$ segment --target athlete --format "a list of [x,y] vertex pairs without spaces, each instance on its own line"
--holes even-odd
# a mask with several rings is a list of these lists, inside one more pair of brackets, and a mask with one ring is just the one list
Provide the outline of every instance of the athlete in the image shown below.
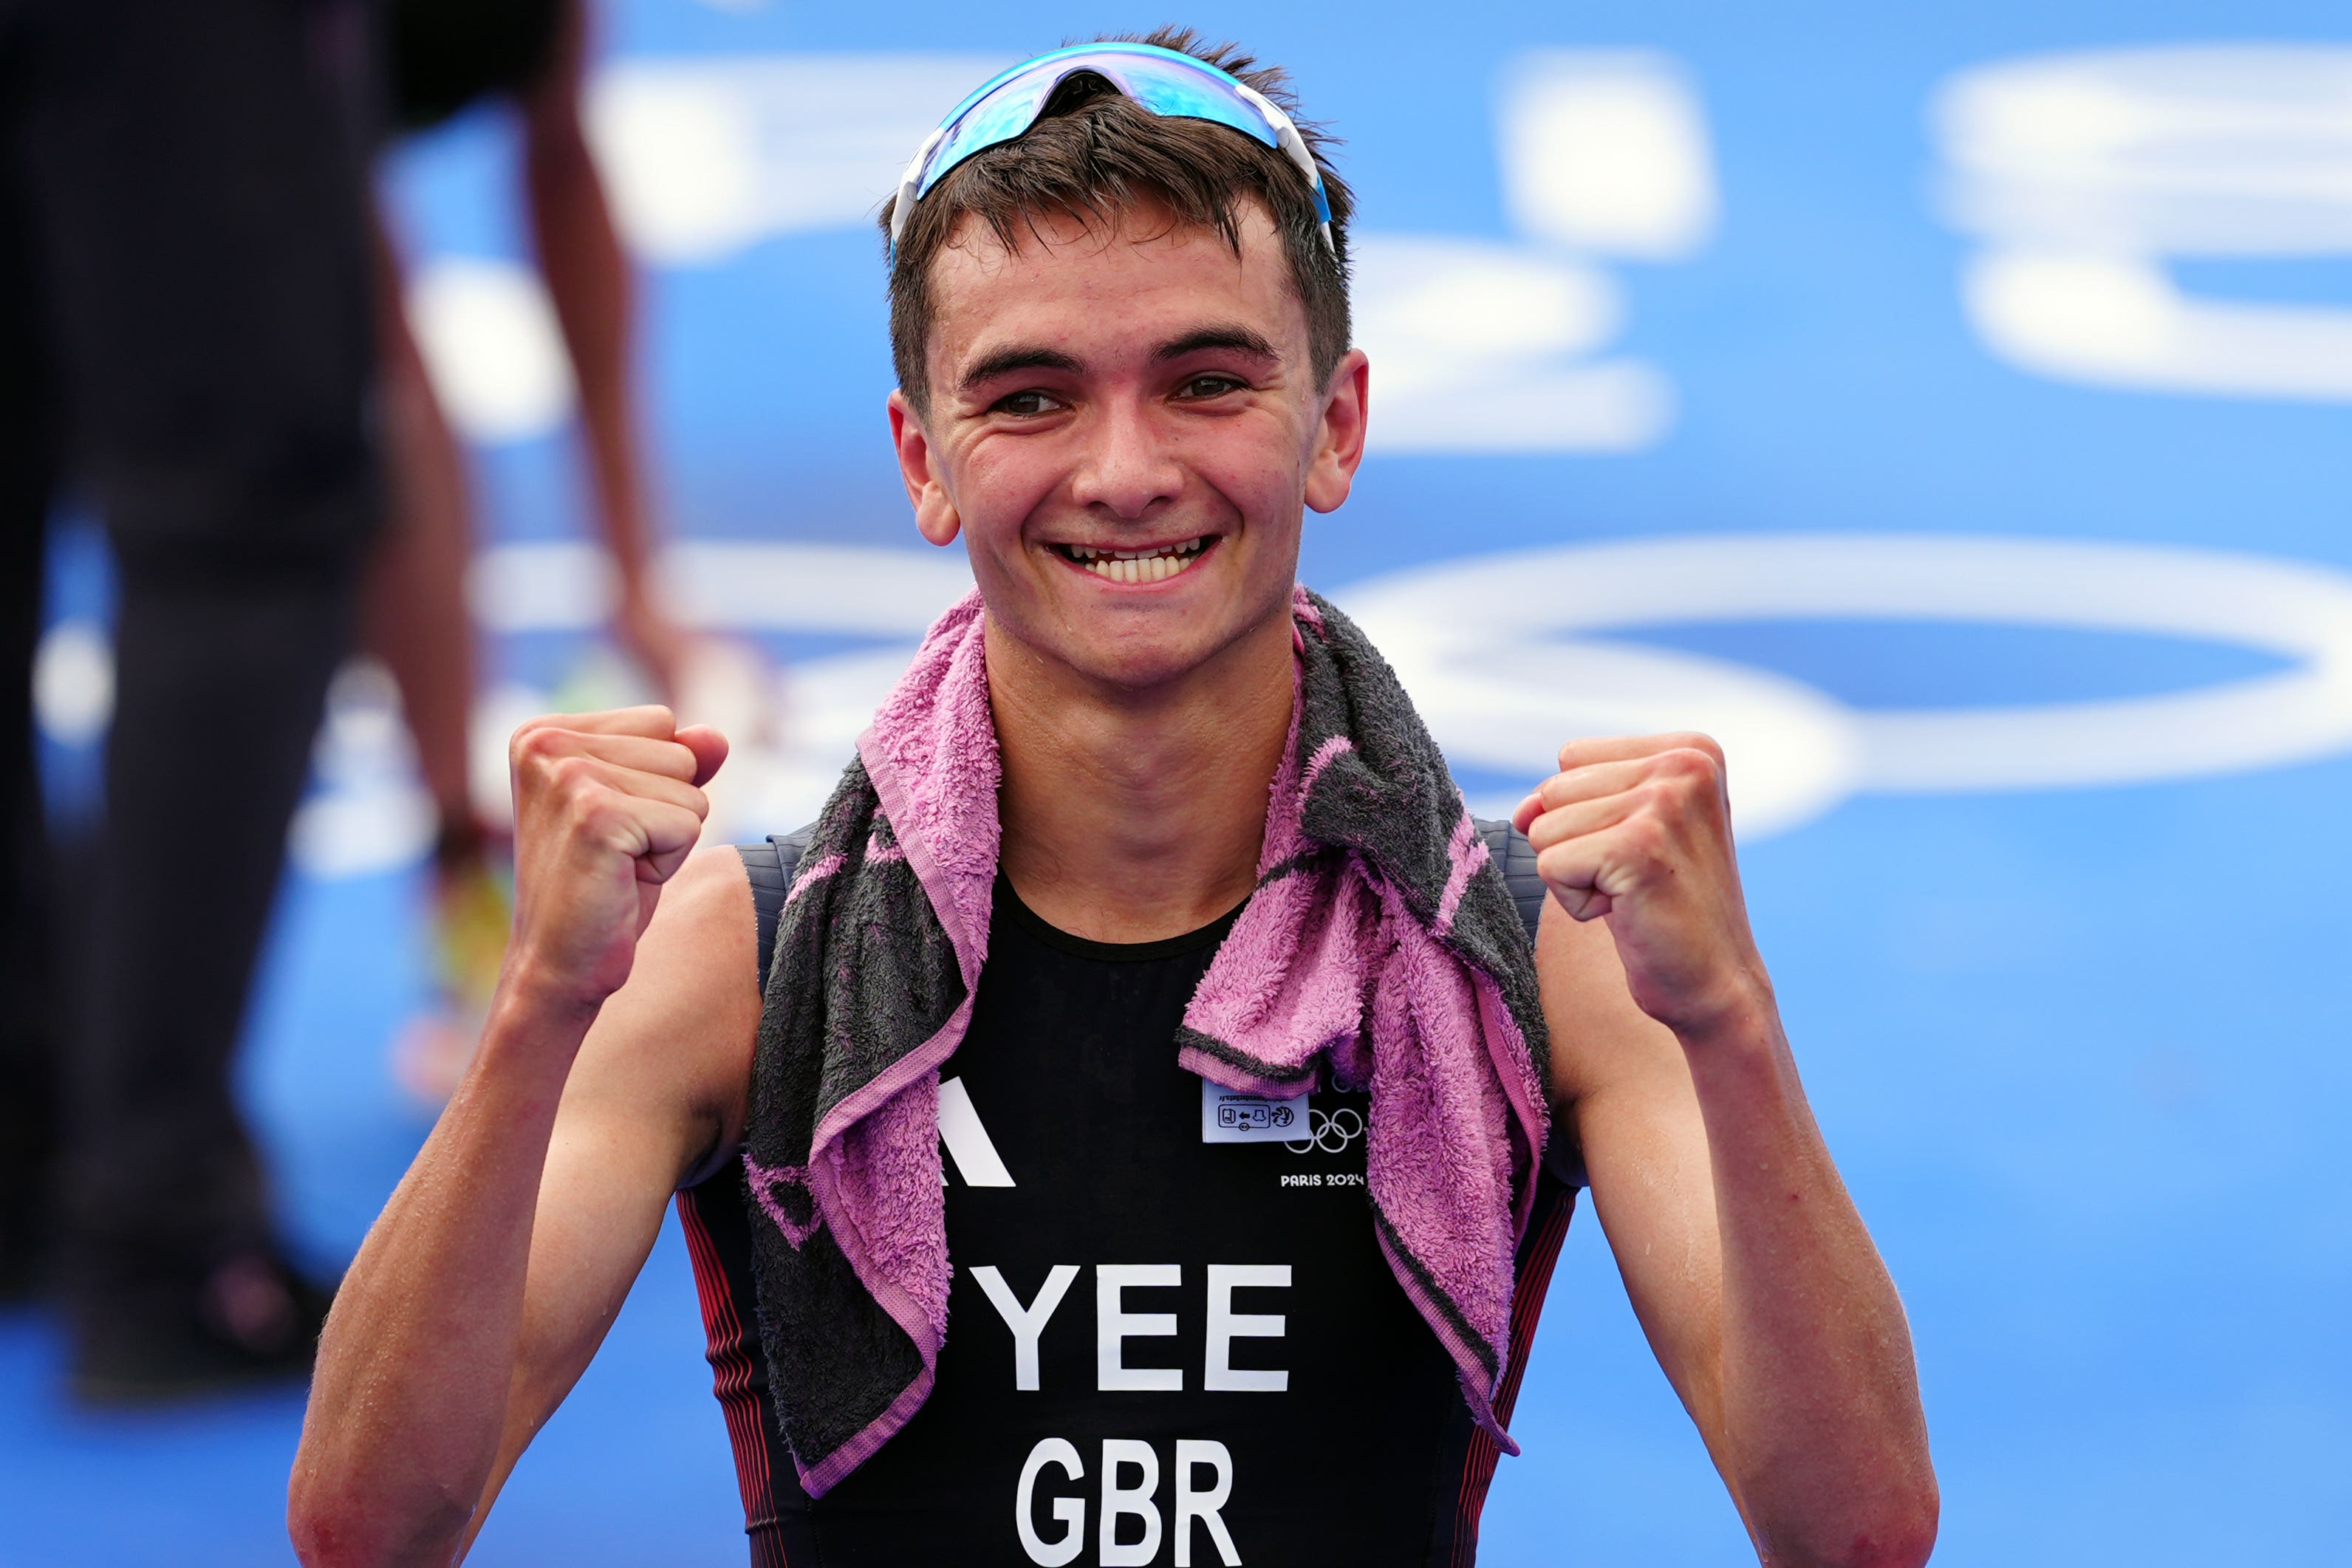
[[1808,1111],[1736,876],[1722,755],[1702,736],[1572,740],[1509,823],[1474,823],[1388,668],[1342,615],[1294,584],[1304,515],[1343,504],[1363,453],[1370,371],[1346,336],[1347,190],[1287,111],[1278,73],[1175,32],[1056,51],[986,84],[922,147],[889,209],[896,454],[924,538],[966,544],[979,591],[937,624],[812,828],[749,850],[695,850],[724,739],[655,707],[534,720],[512,740],[519,853],[516,930],[479,1054],[346,1278],[326,1332],[289,1500],[294,1542],[310,1564],[444,1563],[463,1554],[520,1454],[588,1363],[677,1194],[699,1280],[755,1564],[1417,1564],[1465,1563],[1575,1184],[1587,1184],[1652,1346],[1706,1443],[1764,1563],[1910,1568],[1929,1555],[1938,1507],[1903,1311]]

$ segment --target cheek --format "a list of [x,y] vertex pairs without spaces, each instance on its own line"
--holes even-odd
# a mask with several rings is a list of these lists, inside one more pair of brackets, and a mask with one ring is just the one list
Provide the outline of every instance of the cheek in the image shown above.
[[1306,466],[1301,460],[1295,431],[1284,423],[1267,420],[1238,422],[1227,438],[1204,446],[1197,455],[1196,472],[1256,528],[1274,534],[1296,528],[1305,492]]
[[1060,466],[1044,441],[985,440],[965,454],[957,466],[954,487],[958,507],[967,527],[991,538],[1017,537],[1021,525],[1053,493],[1060,479]]

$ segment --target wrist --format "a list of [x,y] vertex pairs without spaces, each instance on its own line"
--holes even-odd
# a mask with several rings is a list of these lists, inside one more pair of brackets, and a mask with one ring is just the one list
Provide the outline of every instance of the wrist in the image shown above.
[[575,1025],[583,1030],[598,1013],[610,993],[583,984],[524,948],[511,952],[502,971],[490,1010],[490,1022],[562,1028]]
[[617,617],[631,621],[650,621],[667,623],[674,620],[669,596],[656,580],[650,562],[639,562],[632,570],[625,570],[614,602]]
[[1769,978],[1759,970],[1737,976],[1716,989],[1706,1006],[1692,1009],[1671,1025],[1679,1041],[1693,1059],[1771,1052],[1780,1039],[1776,999]]
[[551,1116],[582,1044],[602,1005],[583,996],[510,956],[488,1006],[478,1043],[451,1103],[478,1102],[485,1094],[507,1108],[499,1113],[512,1116],[520,1106],[536,1106]]
[[1743,1115],[1784,1103],[1796,1092],[1793,1061],[1769,990],[1749,990],[1737,1002],[1709,1014],[1704,1022],[1676,1029],[1701,1108],[1712,1126],[1718,1113],[1735,1109]]

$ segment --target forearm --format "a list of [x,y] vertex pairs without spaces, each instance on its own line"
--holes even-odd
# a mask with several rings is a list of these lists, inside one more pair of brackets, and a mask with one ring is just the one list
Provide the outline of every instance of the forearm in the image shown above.
[[339,1293],[322,1341],[289,1498],[289,1521],[303,1559],[310,1563],[445,1563],[457,1546],[497,1462],[520,1343],[535,1210],[551,1134],[568,1070],[594,1010],[538,1003],[510,977],[495,1001],[475,1065],[364,1243]]
[[1765,1560],[1775,1564],[1911,1565],[1924,1560],[1934,1538],[1937,1501],[1907,1324],[1891,1281],[1839,1176],[1806,1103],[1790,1050],[1769,1000],[1702,1040],[1684,1040],[1706,1133],[1723,1268],[1719,1396],[1730,1477]]
[[610,213],[607,196],[576,120],[549,111],[534,117],[526,140],[525,183],[538,255],[578,386],[579,411],[601,528],[628,590],[641,590],[653,543],[645,507],[642,469],[630,378],[634,301],[632,271]]

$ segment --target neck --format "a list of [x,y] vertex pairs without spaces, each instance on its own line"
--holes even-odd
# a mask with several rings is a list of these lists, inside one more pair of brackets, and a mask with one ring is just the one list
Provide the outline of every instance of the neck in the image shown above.
[[1001,751],[1002,869],[1029,909],[1060,930],[1099,942],[1143,942],[1181,935],[1213,921],[1243,902],[1254,885],[1272,779],[1288,734],[1294,687],[1291,625],[1286,599],[1283,612],[1179,681],[1145,692],[1103,686],[1037,661],[1007,637],[989,636],[986,645],[992,706]]

